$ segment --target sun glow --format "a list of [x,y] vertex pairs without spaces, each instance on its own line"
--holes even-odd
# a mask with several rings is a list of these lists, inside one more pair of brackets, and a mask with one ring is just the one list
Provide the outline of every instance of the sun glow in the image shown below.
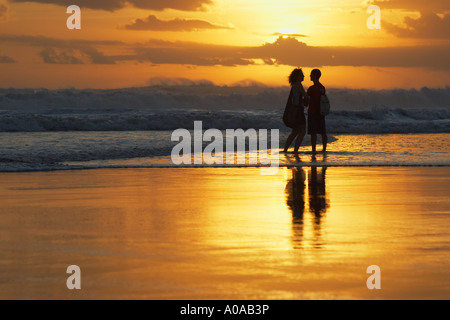
[[282,37],[286,39],[287,38],[291,35],[297,34],[295,33],[297,32],[293,29],[290,29],[284,28],[279,30],[281,31],[279,32],[282,36]]
[[[230,85],[245,79],[251,79],[269,85],[284,85],[286,74],[294,67],[323,67],[327,86],[340,86],[376,89],[393,87],[418,88],[425,86],[448,86],[448,70],[444,68],[430,68],[427,62],[435,60],[435,50],[425,53],[426,59],[410,54],[414,61],[410,63],[403,61],[388,61],[389,54],[381,51],[376,58],[380,60],[377,64],[368,59],[357,63],[346,54],[354,48],[397,48],[422,46],[423,39],[403,37],[397,37],[388,31],[387,25],[401,26],[405,13],[399,14],[398,10],[389,11],[382,8],[384,27],[380,30],[368,30],[366,23],[368,17],[366,5],[357,0],[341,1],[322,0],[313,2],[304,0],[279,0],[276,4],[268,0],[217,0],[203,10],[194,11],[169,9],[158,11],[124,5],[120,10],[104,11],[87,6],[81,9],[82,30],[67,30],[65,8],[55,4],[43,5],[35,0],[28,3],[8,2],[8,16],[0,16],[0,25],[6,33],[0,39],[1,44],[0,61],[2,70],[1,87],[34,87],[59,88],[63,87],[92,88],[109,88],[147,85],[149,79],[162,76],[175,78],[206,79],[218,84]],[[315,55],[296,54],[295,58],[285,60],[297,50],[302,51],[306,46],[326,52],[321,60]],[[134,29],[123,28],[138,20],[142,21],[142,28]],[[285,41],[276,51],[270,46],[293,37],[298,41]],[[409,8],[408,17],[419,19],[419,13]],[[432,43],[445,43],[440,39],[426,39]],[[349,50],[341,55],[337,51],[340,47]],[[36,76],[44,73],[48,76],[44,80]]]

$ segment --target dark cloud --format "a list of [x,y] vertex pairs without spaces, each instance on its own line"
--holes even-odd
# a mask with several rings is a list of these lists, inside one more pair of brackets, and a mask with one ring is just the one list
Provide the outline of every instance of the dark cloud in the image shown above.
[[141,47],[135,49],[136,54],[135,59],[141,61],[145,61],[157,64],[185,64],[209,66],[220,65],[226,66],[247,65],[262,63],[269,65],[284,65],[310,67],[331,66],[362,66],[385,67],[418,67],[450,70],[450,61],[447,57],[450,49],[450,45],[373,48],[343,47],[312,47],[294,38],[286,38],[280,37],[274,42],[255,47],[243,47],[212,45],[183,42],[152,41]]
[[253,63],[242,52],[243,48],[239,47],[220,45],[214,45],[186,42],[170,42],[157,40],[153,40],[142,46],[135,48],[136,56],[137,60],[142,61],[147,61],[156,64],[180,64],[204,66],[214,66],[216,65],[227,66],[248,65]]
[[445,14],[442,18],[436,14],[431,12],[427,13],[422,13],[420,18],[416,19],[405,17],[404,22],[406,28],[386,22],[382,24],[390,34],[391,33],[398,37],[413,38],[427,38],[432,39],[436,38],[441,39],[450,39],[450,14]]
[[270,59],[277,64],[296,66],[298,65],[307,67],[324,66],[362,66],[385,67],[414,67],[443,68],[450,69],[450,62],[445,59],[450,48],[450,45],[436,46],[394,47],[374,48],[342,47],[312,47],[293,38],[286,39],[279,37],[276,42],[266,44],[261,47],[249,49],[250,56],[266,60]]
[[[87,8],[111,11],[120,9],[129,5],[137,8],[155,10],[174,9],[186,11],[195,11],[203,9],[205,5],[210,5],[214,2],[211,0],[77,0],[75,4],[83,8]],[[10,2],[30,2],[61,5],[67,7],[74,4],[74,0],[10,0]]]
[[0,42],[13,43],[43,48],[38,55],[43,59],[44,63],[55,64],[111,64],[115,63],[113,58],[106,56],[95,47],[102,46],[115,47],[124,45],[124,42],[114,41],[102,41],[80,40],[74,40],[58,39],[42,36],[32,36],[20,35],[16,36],[10,35],[0,34]]
[[[9,36],[0,34],[0,42],[15,42],[21,45],[28,45],[42,48],[40,55],[46,63],[97,64],[110,64],[122,61],[135,61],[159,65],[164,64],[192,65],[197,66],[237,66],[257,64],[311,67],[331,66],[412,67],[446,70],[450,70],[450,60],[447,55],[450,50],[450,43],[402,47],[367,48],[351,47],[321,47],[309,46],[305,43],[291,37],[279,37],[274,43],[267,43],[260,46],[236,46],[218,45],[187,42],[174,42],[159,40],[153,40],[140,44],[126,44],[121,42],[105,41],[64,40],[33,36]],[[120,49],[130,52],[125,55],[108,56],[100,51],[100,47],[107,51]]]
[[408,11],[427,12],[442,13],[446,11],[450,10],[450,1],[446,0],[393,0],[375,0],[370,3],[377,5],[382,9],[402,9]]
[[113,46],[124,45],[124,43],[120,41],[86,40],[62,39],[57,39],[44,36],[15,35],[0,34],[0,42],[5,42],[23,44],[39,47],[61,47],[59,48],[90,46],[94,46],[98,45],[103,46]]
[[92,64],[115,64],[115,58],[111,56],[107,56],[93,47],[84,47],[86,48],[81,48],[80,51],[89,59]]
[[124,29],[133,30],[142,30],[165,31],[190,31],[204,29],[229,29],[229,27],[217,25],[211,23],[203,20],[184,19],[162,20],[158,19],[155,15],[151,15],[144,19],[137,19],[130,24],[125,25]]
[[450,39],[450,0],[429,0],[425,1],[421,0],[375,0],[370,3],[377,5],[382,9],[394,9],[398,10],[419,12],[421,16],[416,19],[409,17],[404,17],[404,26],[392,24],[386,21],[383,21],[383,27],[388,32],[398,37],[411,38],[445,39]]
[[193,80],[185,78],[179,78],[157,77],[153,77],[155,78],[151,78],[148,82],[148,85],[153,86],[203,86],[201,87],[210,86],[214,86],[214,83],[209,80],[201,79],[203,80]]
[[44,63],[55,64],[115,64],[114,60],[110,57],[105,56],[104,54],[93,48],[89,47],[74,49],[48,48],[44,48],[39,54],[42,59]]
[[54,64],[84,64],[83,60],[79,57],[76,57],[76,53],[72,50],[61,50],[53,48],[46,48],[40,52],[40,55],[45,63]]
[[1,56],[0,54],[0,63],[16,63],[16,62],[13,58],[6,56]]

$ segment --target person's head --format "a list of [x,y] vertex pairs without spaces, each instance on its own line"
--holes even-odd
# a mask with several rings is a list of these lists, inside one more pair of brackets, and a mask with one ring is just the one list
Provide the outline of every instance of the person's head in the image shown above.
[[320,79],[322,75],[321,71],[319,69],[315,69],[313,70],[312,71],[310,77],[311,77],[311,81],[316,82],[318,82]]
[[301,82],[304,80],[304,76],[303,72],[301,68],[295,68],[291,73],[289,77],[289,82],[291,86],[295,83],[299,81]]

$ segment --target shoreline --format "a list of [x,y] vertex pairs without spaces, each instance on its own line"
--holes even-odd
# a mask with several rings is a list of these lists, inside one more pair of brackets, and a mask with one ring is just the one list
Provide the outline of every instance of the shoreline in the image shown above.
[[30,143],[28,135],[17,135],[16,140],[12,138],[5,139],[0,148],[0,172],[29,172],[90,169],[95,168],[159,168],[186,167],[194,168],[201,167],[231,168],[240,167],[253,168],[307,166],[315,166],[324,165],[330,167],[352,166],[356,167],[375,166],[387,167],[394,166],[450,166],[450,134],[400,135],[338,135],[335,142],[328,144],[328,151],[323,154],[319,143],[317,155],[313,155],[306,140],[298,157],[291,153],[283,154],[281,148],[273,153],[271,149],[266,149],[238,152],[229,158],[227,153],[221,153],[220,147],[217,153],[210,154],[211,147],[203,145],[203,164],[199,153],[187,153],[183,148],[183,161],[178,162],[182,157],[171,158],[171,154],[174,150],[175,144],[170,141],[170,135],[167,131],[159,135],[151,133],[142,136],[126,135],[117,132],[106,135],[92,133],[69,135],[65,134],[61,136],[57,133],[44,137],[34,137]]
[[[179,166],[161,165],[153,165],[151,166],[118,166],[96,167],[91,167],[79,168],[73,167],[69,168],[45,169],[34,169],[19,171],[0,171],[0,174],[10,174],[33,173],[69,172],[91,171],[120,170],[133,170],[138,169],[142,170],[153,169],[253,169],[272,168],[269,166],[260,165],[262,166],[252,165],[247,166],[239,165],[216,166],[210,165],[206,166],[194,165]],[[314,164],[288,164],[280,165],[279,169],[288,168],[286,169],[299,168],[311,168],[315,167],[334,168],[362,168],[360,169],[369,168],[448,168],[450,165],[444,164],[443,165],[437,164],[436,165],[430,164],[419,165],[415,164],[407,164],[401,165],[391,164],[376,164],[372,165],[362,164],[358,165],[352,164],[345,165],[321,164],[320,163]]]

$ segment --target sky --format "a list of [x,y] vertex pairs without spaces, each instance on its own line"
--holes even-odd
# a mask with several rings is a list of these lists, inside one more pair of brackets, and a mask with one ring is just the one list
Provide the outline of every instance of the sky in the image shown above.
[[[323,75],[322,82],[328,87],[382,89],[395,88],[447,87],[450,83],[450,0],[350,0],[346,1],[336,0],[138,0],[0,0],[0,88],[108,88],[137,87],[160,83],[189,84],[213,83],[219,85],[257,85],[278,86],[287,85],[287,77],[294,67],[302,67],[306,75],[305,85],[310,83],[308,75],[313,68],[321,68]],[[81,9],[81,30],[68,30],[66,22],[71,15],[66,12],[69,5],[78,5]],[[377,5],[381,11],[381,29],[368,29],[367,22],[371,14],[366,11],[370,5]]]

